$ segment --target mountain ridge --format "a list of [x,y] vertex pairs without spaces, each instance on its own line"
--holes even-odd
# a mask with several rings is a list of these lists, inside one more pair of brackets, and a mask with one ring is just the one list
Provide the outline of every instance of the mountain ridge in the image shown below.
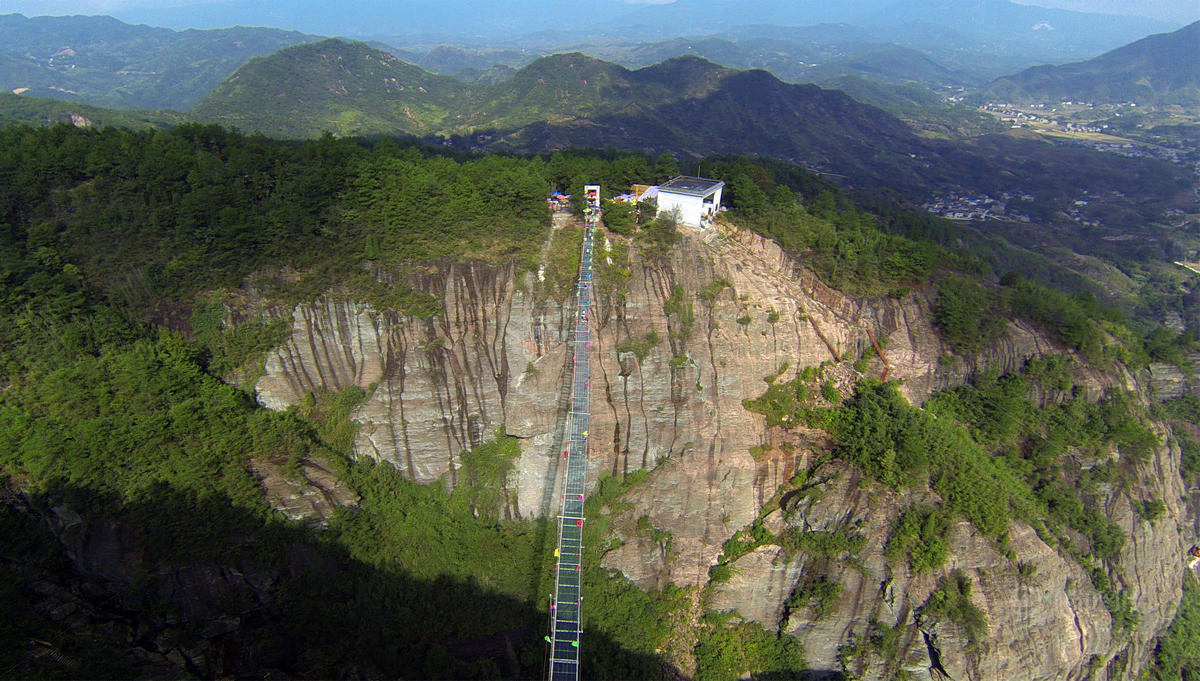
[[[810,85],[787,84],[765,70],[731,70],[695,56],[682,56],[635,70],[576,53],[544,56],[520,70],[510,79],[492,86],[469,86],[447,77],[433,75],[363,44],[332,39],[293,47],[247,63],[191,111],[199,119],[272,135],[314,137],[327,130],[339,135],[412,134],[470,148],[483,143],[488,150],[545,151],[572,146],[618,147],[703,155],[711,153],[753,153],[801,162],[831,172],[901,148],[905,156],[923,146],[904,123],[882,110],[853,100],[843,93]],[[380,85],[387,78],[397,79],[389,86]]]
[[[517,5],[468,0],[456,2],[413,0],[390,12],[376,4],[359,6],[334,6],[319,0],[293,0],[268,4],[247,0],[227,0],[216,7],[200,5],[187,7],[130,9],[113,13],[122,20],[176,27],[289,24],[297,30],[347,35],[432,34],[509,38],[523,30],[527,34],[545,30],[592,31],[664,25],[677,32],[680,27],[693,26],[710,31],[713,26],[741,24],[746,17],[756,17],[761,24],[794,25],[847,22],[898,12],[922,15],[918,5],[878,0],[842,4],[811,0],[706,0],[703,5],[687,0],[663,4],[622,2],[618,0],[587,2],[580,0],[534,0]],[[1101,17],[1101,22],[1120,23],[1119,32],[1137,31],[1143,26],[1171,27],[1170,21],[1037,7],[998,0],[971,3],[973,8],[996,9],[1021,17],[1032,15],[1085,22]]]
[[34,126],[41,126],[65,123],[79,127],[104,126],[124,127],[134,130],[150,128],[165,128],[188,121],[187,115],[181,112],[169,110],[128,110],[99,107],[77,102],[26,96],[0,92],[0,126],[8,124],[22,124]]
[[[606,148],[697,157],[727,153],[752,154],[798,164],[860,187],[888,187],[918,201],[943,192],[996,193],[1041,191],[1049,186],[1061,201],[1073,190],[1062,180],[1084,172],[1065,168],[1050,144],[1034,145],[1009,134],[984,143],[945,143],[922,136],[892,114],[832,89],[784,83],[767,71],[726,69],[696,57],[683,57],[633,71],[580,54],[545,56],[500,84],[470,86],[447,77],[434,76],[361,43],[331,40],[294,47],[247,64],[191,112],[196,118],[278,137],[316,137],[327,131],[341,136],[416,135],[431,145],[476,152],[544,153],[575,147]],[[1161,167],[1133,169],[1135,162],[1088,151],[1089,181],[1100,187],[1133,187],[1129,173],[1169,179],[1157,190],[1138,184],[1159,202],[1175,200],[1178,170]],[[346,67],[361,64],[368,74],[351,74]],[[950,117],[941,124],[948,130],[962,124]],[[383,78],[397,78],[396,86],[387,85]]]
[[1139,103],[1181,104],[1200,105],[1200,20],[1173,32],[1155,34],[1103,54],[1090,60],[1057,66],[1037,66],[993,82],[984,92],[984,96],[1007,98],[1016,101],[1053,101],[1057,98],[1110,103],[1132,101]]

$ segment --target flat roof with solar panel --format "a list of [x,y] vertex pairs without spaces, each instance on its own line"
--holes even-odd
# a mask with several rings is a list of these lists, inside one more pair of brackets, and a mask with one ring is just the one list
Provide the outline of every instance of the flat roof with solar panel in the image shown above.
[[723,189],[725,185],[724,181],[692,176],[677,176],[658,187],[657,199],[657,215],[668,214],[675,215],[679,223],[702,231],[711,226],[716,215],[720,210]]
[[667,192],[695,196],[706,196],[715,192],[724,186],[724,181],[690,176],[678,176],[659,186],[659,192]]

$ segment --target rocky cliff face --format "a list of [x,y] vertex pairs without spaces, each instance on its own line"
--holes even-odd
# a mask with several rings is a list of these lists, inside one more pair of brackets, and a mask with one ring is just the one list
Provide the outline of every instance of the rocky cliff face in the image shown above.
[[[918,291],[901,298],[853,299],[831,289],[772,242],[733,227],[719,236],[690,234],[664,259],[646,260],[633,251],[623,291],[600,289],[593,319],[589,479],[649,469],[649,477],[622,498],[628,505],[611,525],[625,543],[605,554],[604,562],[644,587],[703,586],[725,540],[766,512],[778,487],[831,445],[820,432],[791,434],[787,453],[777,446],[756,458],[751,449],[784,440],[741,404],[765,391],[764,377],[820,364],[844,395],[862,375],[851,364],[865,358],[865,373],[903,381],[902,392],[916,404],[936,390],[960,384],[980,369],[1018,370],[1029,356],[1065,351],[1032,328],[1013,323],[972,363],[951,357],[931,326],[928,297]],[[767,516],[777,528],[852,529],[868,539],[853,570],[830,560],[814,561],[767,545],[739,559],[737,577],[713,589],[709,606],[730,610],[801,639],[813,668],[838,669],[838,654],[869,638],[873,622],[901,631],[898,641],[883,652],[862,647],[848,663],[864,678],[888,678],[902,668],[918,678],[934,678],[936,662],[954,679],[1083,679],[1102,668],[1110,679],[1127,678],[1146,660],[1147,644],[1170,620],[1180,589],[1182,543],[1178,453],[1164,448],[1142,468],[1146,498],[1162,499],[1168,509],[1154,524],[1139,519],[1127,494],[1101,494],[1104,508],[1129,536],[1120,569],[1141,620],[1132,632],[1114,635],[1104,603],[1081,568],[1043,543],[1030,527],[1013,524],[1009,543],[1020,560],[1038,567],[1023,571],[965,523],[953,529],[949,565],[929,575],[896,574],[883,560],[883,544],[905,498],[864,482],[850,469],[825,463],[817,502],[789,505]],[[360,386],[370,394],[353,416],[362,423],[355,453],[390,462],[417,481],[455,485],[461,452],[485,441],[498,426],[523,439],[521,456],[509,478],[511,518],[537,516],[553,510],[564,395],[569,306],[538,295],[536,275],[476,264],[445,264],[413,282],[443,300],[445,314],[432,319],[401,318],[334,295],[290,311],[294,326],[290,340],[271,354],[257,389],[261,403],[278,409],[301,401],[307,392]],[[913,613],[950,569],[962,569],[977,585],[971,599],[989,618],[985,640],[972,644],[952,624],[915,622]],[[834,611],[821,617],[784,606],[797,583],[821,575],[839,582],[842,594]],[[643,517],[672,536],[671,551],[637,534],[636,521]],[[1097,374],[1089,387],[1098,396],[1112,378]]]
[[[1103,499],[1103,505],[1129,539],[1118,566],[1140,620],[1130,632],[1113,632],[1108,608],[1080,565],[1046,545],[1028,525],[1012,523],[1008,542],[1016,560],[1007,558],[963,520],[947,536],[950,558],[944,568],[921,576],[897,570],[882,558],[890,526],[902,508],[923,500],[910,492],[898,493],[870,484],[864,486],[855,470],[829,463],[819,469],[815,496],[784,507],[780,525],[802,531],[843,531],[866,538],[865,546],[853,557],[830,558],[788,554],[780,546],[764,546],[736,561],[736,577],[716,588],[713,606],[733,610],[770,628],[780,627],[803,642],[811,665],[838,668],[840,654],[857,678],[888,679],[901,669],[917,679],[943,679],[932,668],[936,660],[950,679],[1049,679],[1130,678],[1140,669],[1149,651],[1146,646],[1173,617],[1182,571],[1181,527],[1176,519],[1186,515],[1181,502],[1183,492],[1177,470],[1178,452],[1165,448],[1141,469],[1147,492],[1165,500],[1169,510],[1152,523],[1138,517],[1127,496],[1114,494]],[[974,585],[971,600],[986,616],[988,634],[974,645],[960,627],[947,621],[929,621],[916,615],[941,578],[960,569]],[[793,584],[823,580],[839,584],[841,596],[830,611],[821,615],[808,606],[787,612],[784,605]],[[891,644],[881,644],[880,631],[894,635]]]
[[[961,383],[979,368],[992,365],[1003,371],[1018,369],[1026,358],[1058,348],[1032,330],[1015,324],[975,364],[942,360],[948,350],[930,327],[927,298],[853,300],[829,288],[767,239],[732,229],[708,245],[689,235],[666,261],[642,262],[634,254],[627,286],[621,295],[601,291],[593,324],[593,475],[652,468],[666,459],[702,454],[725,463],[750,460],[748,448],[763,442],[760,418],[745,411],[740,400],[762,393],[764,377],[791,368],[839,363],[831,369],[844,389],[859,377],[848,365],[868,352],[870,374],[905,380],[904,393],[918,403],[936,389]],[[271,353],[256,388],[260,403],[278,410],[300,402],[308,392],[364,388],[370,396],[353,416],[364,425],[355,446],[358,454],[391,462],[418,482],[455,481],[459,453],[485,441],[500,424],[512,435],[527,439],[513,484],[518,498],[510,513],[521,518],[544,513],[542,491],[557,462],[549,453],[561,412],[570,306],[535,294],[535,274],[476,264],[442,264],[414,282],[443,301],[446,314],[430,319],[403,318],[333,294],[292,310],[293,332],[287,343]],[[693,318],[685,335],[681,319],[664,311],[675,287],[681,287]],[[660,340],[641,359],[617,346],[652,333]],[[731,284],[709,302],[694,298],[697,292],[721,278]],[[757,485],[761,503],[779,482],[765,479]],[[872,336],[885,344],[886,365],[872,351]]]

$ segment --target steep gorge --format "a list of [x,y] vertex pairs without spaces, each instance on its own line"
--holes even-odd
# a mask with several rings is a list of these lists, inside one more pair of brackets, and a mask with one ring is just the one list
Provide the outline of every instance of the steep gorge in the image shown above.
[[[902,380],[901,392],[915,404],[988,368],[1015,372],[1029,357],[1069,351],[1030,326],[1013,322],[972,361],[954,357],[932,327],[929,296],[920,289],[899,298],[852,299],[822,284],[812,272],[768,240],[729,225],[718,235],[689,234],[663,258],[643,257],[631,243],[628,263],[618,256],[608,280],[601,274],[592,338],[591,480],[647,469],[649,476],[623,496],[609,526],[617,540],[602,559],[643,588],[686,587],[710,609],[731,610],[770,629],[780,628],[803,642],[811,669],[837,670],[843,665],[863,678],[891,679],[901,670],[911,678],[1038,679],[1131,678],[1144,663],[1156,636],[1170,622],[1180,590],[1181,555],[1192,529],[1174,447],[1163,446],[1137,469],[1142,497],[1162,500],[1166,510],[1153,524],[1138,517],[1129,492],[1099,490],[1097,501],[1128,539],[1118,565],[1139,620],[1129,632],[1114,633],[1108,610],[1082,567],[1044,543],[1029,525],[1011,525],[1008,548],[1034,571],[1024,570],[964,520],[951,528],[947,565],[918,576],[883,559],[889,529],[904,507],[934,496],[928,491],[885,489],[843,463],[818,461],[832,444],[821,431],[773,429],[741,403],[764,392],[764,379],[816,365],[843,395],[863,376],[850,365],[865,358],[865,374]],[[292,337],[270,354],[256,389],[260,403],[278,409],[304,401],[306,394],[360,387],[369,395],[351,416],[362,424],[355,441],[355,455],[388,461],[417,482],[456,485],[463,452],[486,441],[498,427],[521,440],[521,455],[507,479],[506,517],[533,518],[553,511],[569,309],[546,294],[536,274],[505,266],[441,263],[412,278],[412,285],[441,299],[445,313],[432,318],[400,317],[334,293],[276,314],[292,317]],[[759,518],[776,536],[786,530],[851,532],[866,539],[856,558],[811,556],[764,544],[737,559],[729,581],[710,584],[709,573],[727,539]],[[969,596],[987,617],[987,636],[977,643],[952,623],[918,619],[915,614],[945,576],[959,569],[978,587]],[[787,605],[794,588],[818,579],[837,581],[841,596],[825,615]],[[1094,398],[1113,385],[1144,391],[1135,377],[1092,372],[1084,387]],[[808,491],[780,501],[775,490],[811,467]],[[867,645],[880,623],[899,634],[890,646]],[[669,547],[638,529],[645,522],[670,537]],[[879,340],[886,363],[877,356],[872,341]]]

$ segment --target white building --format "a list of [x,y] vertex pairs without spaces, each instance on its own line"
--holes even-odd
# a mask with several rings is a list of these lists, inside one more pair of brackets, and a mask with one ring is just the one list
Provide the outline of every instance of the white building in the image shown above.
[[584,202],[585,208],[595,209],[599,209],[601,204],[600,191],[600,185],[584,185]]
[[658,187],[657,208],[658,215],[678,210],[679,221],[683,224],[699,229],[703,229],[710,224],[713,217],[720,208],[724,181],[688,176],[678,176]]

